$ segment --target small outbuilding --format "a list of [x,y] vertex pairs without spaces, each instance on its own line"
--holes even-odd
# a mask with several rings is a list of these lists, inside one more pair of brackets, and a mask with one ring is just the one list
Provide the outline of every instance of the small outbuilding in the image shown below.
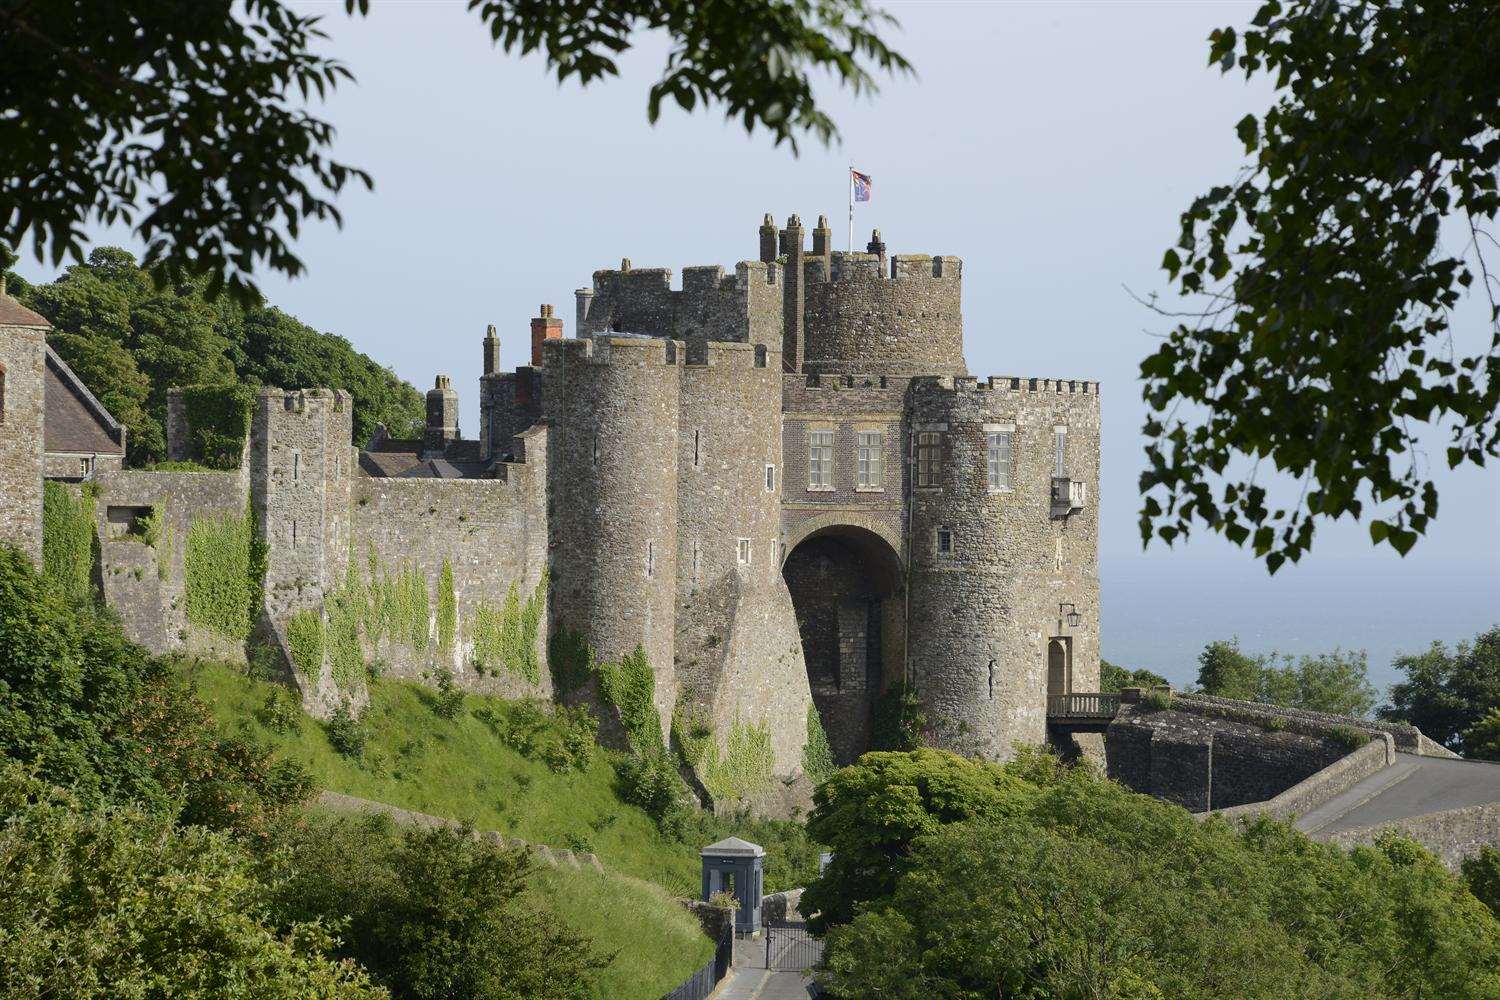
[[735,921],[736,934],[755,934],[761,925],[761,900],[763,893],[763,871],[765,852],[762,847],[736,837],[730,837],[702,849],[700,853],[702,864],[702,897],[707,902],[716,892],[729,891],[738,903]]

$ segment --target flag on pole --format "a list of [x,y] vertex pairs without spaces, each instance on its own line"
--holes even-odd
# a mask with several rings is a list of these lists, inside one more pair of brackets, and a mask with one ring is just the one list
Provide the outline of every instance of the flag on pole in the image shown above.
[[871,175],[858,172],[851,168],[851,178],[854,202],[867,202],[871,200],[873,184]]

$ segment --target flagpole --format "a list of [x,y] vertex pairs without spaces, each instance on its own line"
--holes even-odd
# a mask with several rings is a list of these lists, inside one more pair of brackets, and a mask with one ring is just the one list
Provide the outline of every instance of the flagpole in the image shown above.
[[847,247],[848,251],[852,253],[853,230],[854,214],[854,170],[851,163],[846,180],[849,199],[848,226],[848,242]]

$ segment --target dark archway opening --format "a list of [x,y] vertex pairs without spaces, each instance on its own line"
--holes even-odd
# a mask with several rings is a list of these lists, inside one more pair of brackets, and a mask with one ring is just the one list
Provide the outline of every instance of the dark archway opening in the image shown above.
[[874,709],[879,696],[901,679],[905,653],[905,613],[902,569],[898,555],[883,538],[864,528],[838,525],[820,529],[798,543],[785,560],[782,570],[795,608],[814,704],[818,707],[836,762],[850,763],[871,746]]

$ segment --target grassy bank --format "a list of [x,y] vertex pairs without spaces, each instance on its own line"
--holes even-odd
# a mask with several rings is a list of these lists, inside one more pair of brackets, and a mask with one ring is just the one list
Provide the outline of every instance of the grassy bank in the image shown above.
[[463,821],[533,842],[596,853],[607,868],[657,884],[678,895],[696,896],[700,879],[699,848],[732,833],[761,844],[767,849],[767,891],[803,884],[816,870],[817,847],[807,842],[799,825],[700,815],[685,841],[661,835],[650,815],[616,795],[615,753],[598,749],[585,770],[559,773],[507,745],[485,715],[507,719],[519,706],[499,698],[469,695],[464,713],[451,720],[436,713],[437,693],[413,683],[383,679],[371,685],[371,704],[362,722],[370,736],[362,758],[349,757],[334,749],[321,723],[299,714],[291,731],[281,732],[269,725],[263,707],[277,685],[245,677],[243,669],[205,661],[183,664],[223,728],[271,745],[280,755],[303,762],[323,788]]

